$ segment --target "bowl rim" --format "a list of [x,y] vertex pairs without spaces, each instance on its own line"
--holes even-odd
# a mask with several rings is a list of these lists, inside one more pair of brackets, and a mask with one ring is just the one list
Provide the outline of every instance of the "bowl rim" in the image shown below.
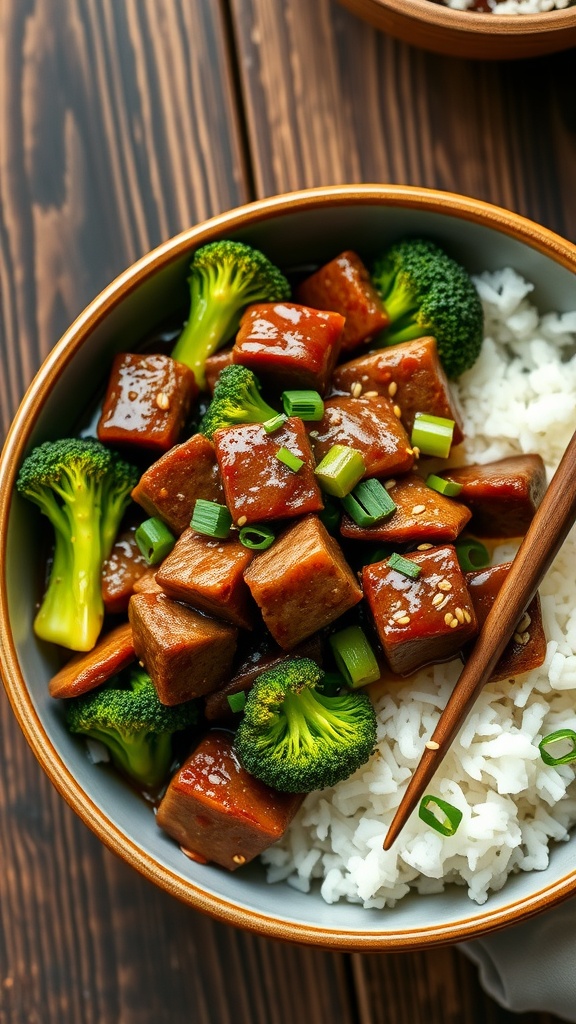
[[[509,15],[458,10],[432,0],[363,0],[375,9],[385,10],[403,16],[413,18],[438,27],[451,28],[470,34],[476,33],[502,35],[512,38],[552,32],[557,33],[568,27],[576,27],[576,6],[529,14]],[[353,0],[345,0],[350,5]]]
[[229,210],[180,232],[141,258],[104,288],[79,315],[45,359],[26,392],[10,428],[0,458],[0,674],[16,718],[33,753],[61,796],[105,845],[151,881],[181,901],[221,921],[269,937],[345,951],[411,950],[460,941],[519,922],[565,899],[576,890],[576,868],[552,884],[496,910],[483,909],[450,924],[390,931],[385,928],[366,930],[307,925],[264,914],[208,891],[158,862],[108,819],[106,813],[91,800],[66,766],[43,727],[20,668],[8,615],[6,571],[7,526],[15,477],[36,418],[56,376],[66,367],[92,331],[126,296],[161,267],[165,267],[196,246],[224,233],[249,227],[273,215],[288,215],[309,209],[372,204],[444,213],[459,219],[492,228],[530,246],[576,274],[576,245],[521,215],[477,199],[449,192],[404,185],[367,184],[323,186],[269,197]]

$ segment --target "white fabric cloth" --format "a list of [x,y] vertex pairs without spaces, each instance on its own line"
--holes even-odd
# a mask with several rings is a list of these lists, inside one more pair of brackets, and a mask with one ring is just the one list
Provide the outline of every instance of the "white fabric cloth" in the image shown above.
[[501,1006],[513,1012],[541,1011],[553,1014],[568,1022],[576,1022],[576,898],[570,898],[556,907],[520,924],[468,942],[459,944],[459,948],[478,966],[481,985]]

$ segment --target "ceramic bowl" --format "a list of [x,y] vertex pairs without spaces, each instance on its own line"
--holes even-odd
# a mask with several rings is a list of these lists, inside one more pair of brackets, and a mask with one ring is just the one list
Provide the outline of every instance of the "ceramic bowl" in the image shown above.
[[408,234],[430,235],[443,244],[473,272],[511,265],[537,284],[533,297],[542,309],[565,311],[576,305],[576,248],[550,232],[514,214],[466,197],[408,187],[368,185],[324,188],[267,199],[224,214],[180,234],[134,264],[90,304],[51,352],[26,394],[5,445],[0,464],[0,668],[14,712],[38,760],[65,799],[106,845],[155,883],[196,908],[235,925],[280,938],[348,950],[406,949],[465,939],[532,915],[576,890],[576,838],[554,848],[547,871],[517,874],[481,908],[469,900],[463,887],[452,887],[443,895],[405,897],[393,911],[367,910],[349,903],[325,904],[318,893],[302,894],[284,884],[268,885],[257,863],[235,873],[191,862],[157,826],[149,807],[113,773],[89,764],[82,744],[70,736],[62,724],[59,703],[48,696],[47,684],[56,667],[54,650],[36,640],[31,630],[40,558],[36,510],[13,493],[15,477],[25,453],[33,444],[69,433],[107,375],[114,352],[130,349],[170,312],[186,306],[187,267],[194,248],[219,237],[236,237],[263,249],[272,260],[284,266],[326,261],[345,248],[357,249],[368,259],[389,241]]
[[505,60],[534,57],[567,49],[576,45],[576,6],[532,15],[511,15],[457,11],[433,0],[339,0],[344,6],[374,26],[395,37],[420,48],[445,55],[468,59]]

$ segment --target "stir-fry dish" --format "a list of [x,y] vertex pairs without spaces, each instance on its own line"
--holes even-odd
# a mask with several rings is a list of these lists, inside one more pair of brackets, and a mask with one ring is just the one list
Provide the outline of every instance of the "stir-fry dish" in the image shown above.
[[[263,254],[241,242],[222,240],[198,248],[190,264],[190,312],[171,350],[121,352],[113,361],[95,436],[46,441],[30,453],[19,472],[18,493],[36,504],[52,526],[53,544],[34,629],[38,637],[72,653],[49,683],[69,730],[87,741],[92,759],[110,763],[151,799],[158,825],[194,860],[234,870],[265,853],[270,879],[285,878],[305,890],[316,876],[328,901],[343,896],[373,906],[392,904],[415,884],[422,892],[441,888],[444,880],[471,881],[494,856],[498,864],[471,894],[480,900],[523,864],[530,835],[516,821],[541,824],[540,806],[563,800],[568,810],[547,829],[545,838],[563,838],[576,815],[566,796],[576,756],[576,716],[568,690],[576,685],[576,656],[555,693],[549,693],[549,660],[564,648],[557,623],[548,635],[538,594],[525,610],[463,737],[469,753],[449,754],[437,785],[425,797],[403,848],[383,853],[380,843],[416,762],[548,484],[544,455],[502,417],[500,429],[509,447],[479,443],[484,433],[495,436],[481,390],[519,360],[516,332],[527,338],[520,378],[545,366],[542,344],[564,346],[565,367],[573,324],[552,318],[536,345],[525,283],[510,270],[473,281],[463,267],[431,239],[402,239],[387,247],[369,267],[352,251],[342,252],[308,275],[286,275]],[[535,776],[507,787],[498,774],[515,758]],[[518,793],[529,809],[500,812],[499,797],[514,804]],[[499,323],[516,318],[497,355]],[[493,769],[487,750],[471,751],[499,741]],[[508,403],[522,401],[517,381]]]

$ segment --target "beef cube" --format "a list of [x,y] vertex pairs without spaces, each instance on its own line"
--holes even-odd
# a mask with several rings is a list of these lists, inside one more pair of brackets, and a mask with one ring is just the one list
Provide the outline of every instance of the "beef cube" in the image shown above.
[[232,679],[221,688],[205,698],[204,714],[208,721],[234,721],[234,714],[228,701],[228,697],[239,692],[247,692],[252,686],[254,681],[259,675],[290,657],[310,658],[320,665],[322,661],[321,643],[318,636],[313,636],[288,654],[275,645],[259,646],[248,655],[237,669]]
[[129,605],[129,616],[133,632],[136,655],[144,664],[155,686],[161,704],[174,705],[202,696],[216,689],[229,674],[236,647],[237,629],[230,625],[210,618],[161,594],[141,593],[132,596]]
[[164,591],[156,581],[156,574],[158,570],[158,566],[154,566],[147,569],[145,573],[134,583],[133,590],[134,594],[143,593],[164,593]]
[[470,511],[460,503],[444,496],[426,485],[422,479],[414,473],[394,480],[385,481],[390,496],[397,506],[395,512],[388,518],[370,527],[360,527],[347,513],[343,516],[340,528],[342,536],[349,539],[374,541],[405,545],[429,542],[436,544],[454,541],[471,517]]
[[249,590],[242,575],[253,558],[254,552],[241,544],[239,540],[232,538],[220,540],[204,536],[189,528],[179,538],[170,554],[165,558],[156,574],[156,581],[169,597],[186,603],[217,618],[222,618],[242,628],[251,629],[253,622],[253,604]]
[[390,321],[377,290],[372,283],[368,272],[358,255],[351,251],[345,251],[299,284],[295,296],[298,302],[316,309],[336,311],[346,318],[341,343],[341,351],[350,351],[388,326]]
[[182,847],[184,853],[201,862],[214,862],[232,871],[253,859],[281,838],[304,799],[303,795],[277,792],[247,773],[240,764],[234,751],[232,735],[224,731],[213,730],[204,737],[199,745],[173,777],[158,808],[157,824]]
[[90,652],[73,655],[63,668],[59,670],[49,683],[49,693],[54,698],[70,698],[82,695],[106,682],[136,659],[132,630],[129,622],[116,627],[99,639],[95,647]]
[[546,472],[542,458],[534,453],[506,458],[483,465],[466,466],[445,471],[437,474],[461,485],[462,489],[457,498],[472,510],[472,518],[470,528],[475,535],[498,538],[519,537],[525,534],[543,497],[546,487]]
[[189,526],[195,503],[198,498],[224,503],[224,496],[213,444],[209,439],[200,434],[196,434],[187,440],[171,449],[145,471],[132,493],[133,500],[140,504],[151,517],[159,516],[175,534],[180,534]]
[[421,568],[419,576],[414,580],[389,567],[387,560],[363,567],[363,588],[384,652],[393,671],[407,676],[428,663],[448,660],[456,655],[477,630],[476,614],[454,548],[447,545],[403,556]]
[[[536,594],[521,617],[515,633],[505,648],[489,680],[496,681],[517,676],[542,665],[546,657],[547,643],[543,627],[539,595]],[[482,628],[497,594],[501,587],[512,563],[503,563],[488,568],[466,573],[466,581],[476,614],[478,623],[478,632]]]
[[321,460],[334,445],[345,445],[360,451],[364,460],[367,477],[406,473],[413,467],[414,457],[406,432],[395,414],[392,401],[385,397],[362,398],[336,397],[325,402],[323,419],[318,423],[311,424],[310,439],[317,462]]
[[265,624],[276,641],[283,649],[290,649],[338,618],[362,599],[362,592],[339,547],[316,516],[308,516],[288,528],[269,549],[257,554],[245,574],[245,579],[261,611]]
[[[296,516],[323,509],[322,495],[314,473],[314,460],[302,421],[295,416],[286,420],[280,429],[268,435],[261,424],[245,424],[217,430],[214,435],[214,443],[224,489],[226,503],[236,523],[250,524]],[[305,463],[296,473],[276,457],[281,448],[286,448]]]
[[148,565],[137,544],[135,538],[137,524],[132,524],[120,532],[112,548],[110,555],[104,562],[102,570],[102,595],[106,612],[111,615],[122,614],[127,611],[128,603],[136,582],[147,570]]
[[340,349],[344,318],[339,313],[312,309],[292,303],[266,303],[249,306],[243,315],[233,349],[233,361],[249,367],[259,379],[277,389],[302,388],[314,389],[323,394],[327,389]]
[[213,394],[217,381],[223,369],[232,363],[232,347],[228,346],[207,357],[205,364],[205,373],[206,383],[210,392]]
[[401,421],[410,436],[416,413],[420,412],[455,420],[453,443],[458,445],[463,439],[462,420],[456,397],[451,393],[449,383],[439,360],[436,342],[432,336],[412,341],[406,342],[365,355],[336,367],[332,381],[334,390],[343,394],[350,394],[353,385],[361,384],[364,392],[374,392],[392,397],[401,412]]
[[192,370],[166,355],[122,353],[115,357],[97,430],[98,438],[103,442],[115,445],[129,444],[157,451],[167,451],[178,441],[193,403],[199,392]]

